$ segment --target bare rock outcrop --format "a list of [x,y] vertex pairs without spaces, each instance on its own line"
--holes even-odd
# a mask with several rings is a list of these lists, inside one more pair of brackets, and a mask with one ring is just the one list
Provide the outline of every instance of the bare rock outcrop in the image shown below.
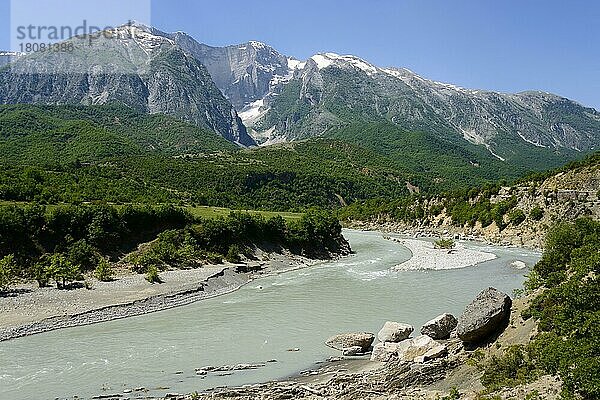
[[377,338],[382,342],[393,342],[395,343],[400,342],[408,338],[413,332],[415,328],[411,325],[402,323],[387,321],[382,328],[378,333]]
[[459,318],[457,328],[458,337],[465,342],[472,343],[482,342],[503,329],[510,316],[512,301],[508,295],[494,288],[491,287],[480,292],[474,300],[468,305],[463,313]]
[[335,335],[329,338],[325,343],[329,347],[342,351],[349,348],[356,347],[360,347],[363,353],[369,350],[376,336],[372,333],[364,332],[356,332],[354,333],[348,333]]
[[420,331],[422,335],[427,335],[432,338],[438,340],[446,339],[450,337],[451,332],[456,328],[458,321],[453,315],[448,313],[445,313],[425,323],[422,327]]

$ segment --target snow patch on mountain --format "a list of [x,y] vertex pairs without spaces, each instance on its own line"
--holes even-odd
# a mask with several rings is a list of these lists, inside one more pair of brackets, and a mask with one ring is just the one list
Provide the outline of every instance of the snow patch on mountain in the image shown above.
[[238,115],[242,120],[245,124],[250,123],[255,121],[263,115],[267,110],[264,109],[264,99],[260,99],[251,103],[238,113]]
[[319,69],[323,69],[328,67],[334,64],[349,64],[358,69],[363,71],[369,75],[373,75],[379,72],[379,69],[373,65],[358,57],[351,55],[339,55],[335,53],[327,52],[329,53],[323,53],[312,56],[311,59],[316,62]]
[[257,41],[249,41],[248,44],[258,50],[262,49],[266,49],[270,47],[264,43]]
[[319,69],[324,69],[328,67],[333,64],[333,60],[325,55],[321,54],[316,54],[311,57],[311,58],[317,65]]
[[304,69],[306,62],[301,61],[291,57],[289,58],[288,59],[288,68],[292,70],[300,69],[299,70]]

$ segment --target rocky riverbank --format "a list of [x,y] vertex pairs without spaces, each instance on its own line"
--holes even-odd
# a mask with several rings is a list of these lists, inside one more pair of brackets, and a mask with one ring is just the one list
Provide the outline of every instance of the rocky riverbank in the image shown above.
[[[313,265],[320,261],[290,254],[267,253],[261,252],[255,260],[242,265],[231,264],[218,266],[208,266],[191,270],[174,270],[161,273],[162,284],[149,284],[142,275],[123,271],[114,281],[106,282],[94,281],[88,288],[82,287],[66,290],[58,290],[54,288],[38,288],[32,283],[20,285],[7,296],[0,297],[0,341],[59,329],[91,324],[146,314],[184,305],[233,292],[258,277]],[[253,272],[237,272],[241,270],[252,270]]]
[[480,380],[482,372],[470,361],[474,349],[486,356],[495,355],[508,346],[518,344],[526,344],[536,332],[535,322],[521,318],[521,312],[527,305],[528,299],[524,298],[513,301],[505,294],[490,288],[481,292],[465,309],[459,319],[445,313],[422,325],[419,336],[409,338],[415,329],[410,325],[387,321],[377,335],[363,332],[336,335],[328,340],[326,344],[340,349],[357,347],[362,349],[377,338],[379,342],[374,347],[369,362],[362,358],[347,357],[324,364],[314,371],[283,381],[252,385],[236,388],[224,388],[186,395],[171,393],[164,399],[190,400],[253,399],[342,399],[346,400],[423,399],[431,400],[445,398],[478,399],[519,399],[537,393],[537,398],[558,399],[561,387],[560,379],[549,376],[543,376],[531,383],[484,394],[485,389]]
[[397,234],[411,237],[438,238],[444,237],[459,240],[464,240],[475,241],[491,245],[511,247],[520,247],[535,250],[542,250],[544,235],[524,240],[518,232],[508,229],[501,232],[493,225],[487,228],[482,228],[477,225],[474,227],[460,227],[449,224],[435,225],[414,225],[401,222],[391,221],[346,221],[344,224],[346,228],[369,231],[379,231],[385,233]]

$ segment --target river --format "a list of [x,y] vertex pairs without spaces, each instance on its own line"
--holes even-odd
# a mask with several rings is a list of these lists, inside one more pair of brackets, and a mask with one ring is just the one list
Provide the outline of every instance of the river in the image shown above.
[[[469,242],[466,246],[495,253],[498,258],[473,267],[451,270],[409,271],[391,272],[390,268],[410,258],[410,252],[399,244],[385,239],[379,233],[345,230],[345,235],[356,254],[341,260],[322,263],[309,268],[257,280],[231,294],[178,308],[133,318],[45,333],[0,343],[0,400],[87,398],[97,394],[122,393],[126,390],[145,387],[150,393],[135,393],[127,396],[163,395],[169,392],[185,393],[225,385],[234,386],[283,378],[314,366],[315,362],[339,353],[322,345],[329,335],[350,331],[377,332],[386,320],[410,323],[418,330],[422,323],[444,312],[459,314],[481,289],[493,286],[510,294],[522,285],[526,271],[515,268],[510,264],[518,259],[531,266],[539,259],[540,253],[522,249],[495,247]],[[256,370],[240,371],[224,376],[196,376],[195,368],[211,365],[264,362],[273,359],[278,361]]]

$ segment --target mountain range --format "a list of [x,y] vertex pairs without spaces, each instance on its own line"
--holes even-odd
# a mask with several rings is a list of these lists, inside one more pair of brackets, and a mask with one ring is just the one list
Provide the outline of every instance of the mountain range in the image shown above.
[[171,115],[216,132],[232,142],[247,146],[255,144],[231,104],[215,85],[205,67],[196,59],[184,51],[173,41],[165,37],[156,35],[134,26],[123,26],[90,39],[86,37],[74,37],[67,42],[73,46],[71,51],[49,51],[33,53],[21,57],[0,70],[0,104],[30,103],[52,105],[70,104],[99,105],[113,102],[124,104],[138,111]]
[[[528,165],[524,158],[533,153],[545,153],[546,157],[553,158],[552,152],[571,154],[597,148],[600,143],[600,113],[563,97],[548,93],[531,91],[513,94],[468,89],[427,79],[405,68],[381,68],[354,56],[344,56],[332,53],[317,54],[302,62],[282,55],[268,46],[258,42],[250,42],[242,45],[217,48],[202,46],[202,52],[192,53],[207,66],[214,77],[226,70],[231,80],[215,79],[222,92],[233,98],[243,120],[257,141],[267,143],[295,140],[343,132],[356,123],[386,123],[398,129],[398,135],[404,131],[425,131],[463,146],[468,143],[483,147],[496,159]],[[239,71],[248,71],[240,76]]]
[[[329,137],[367,147],[393,159],[447,153],[457,168],[478,168],[482,163],[504,165],[523,170],[550,168],[598,148],[600,141],[600,113],[563,97],[543,92],[528,92],[509,94],[469,89],[429,80],[405,68],[387,68],[376,66],[356,56],[321,53],[302,61],[282,54],[268,45],[256,41],[225,47],[214,47],[203,44],[183,32],[167,33],[141,25],[119,27],[110,35],[88,40],[84,36],[70,39],[76,49],[71,53],[36,53],[25,56],[0,69],[0,103],[71,104],[91,105],[118,102],[142,112],[168,114],[216,132],[228,140],[242,146],[264,145],[322,137]],[[428,160],[421,160],[417,168],[427,169]]]

